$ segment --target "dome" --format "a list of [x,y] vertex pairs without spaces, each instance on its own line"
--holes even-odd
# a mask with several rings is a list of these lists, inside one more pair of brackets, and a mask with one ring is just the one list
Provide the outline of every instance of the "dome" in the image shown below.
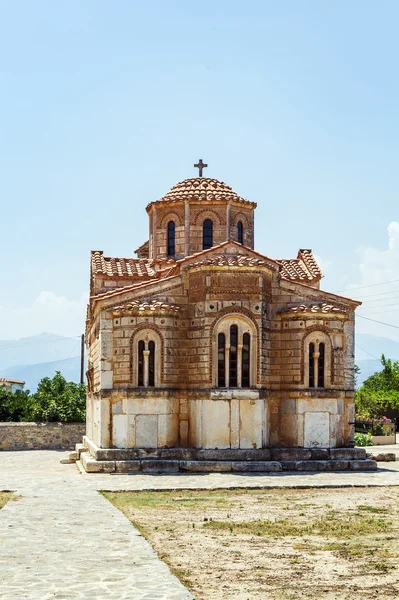
[[[224,183],[216,179],[201,177],[195,177],[180,182],[173,186],[170,191],[157,202],[174,202],[190,200],[195,201],[218,201],[222,200],[229,201],[233,201],[247,204],[256,208],[256,203],[246,200],[233,191],[231,187]],[[147,210],[154,203],[154,201],[147,206]]]

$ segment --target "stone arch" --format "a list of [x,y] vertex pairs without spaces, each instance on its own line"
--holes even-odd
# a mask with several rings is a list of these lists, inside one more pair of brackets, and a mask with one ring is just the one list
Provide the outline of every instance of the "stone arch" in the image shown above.
[[170,221],[174,221],[177,227],[183,225],[182,220],[178,213],[174,212],[167,212],[162,219],[160,223],[160,227],[165,229]]
[[205,209],[197,212],[194,217],[193,222],[194,225],[202,225],[204,220],[208,219],[212,220],[214,224],[219,226],[224,224],[222,219],[220,215],[215,211],[211,209]]
[[231,225],[235,226],[236,227],[239,221],[242,221],[244,227],[247,229],[252,225],[247,215],[242,212],[237,212],[232,215]]
[[137,367],[138,363],[137,356],[137,346],[138,342],[142,337],[147,338],[148,341],[154,341],[156,345],[155,348],[155,387],[159,387],[164,381],[164,339],[158,327],[150,323],[142,323],[136,327],[130,338],[130,382],[137,388],[138,374]]

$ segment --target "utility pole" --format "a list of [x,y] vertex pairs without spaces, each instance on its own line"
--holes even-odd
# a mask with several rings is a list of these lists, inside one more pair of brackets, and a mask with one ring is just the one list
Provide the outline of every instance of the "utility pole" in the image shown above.
[[84,382],[84,352],[85,336],[83,333],[81,336],[81,355],[80,382],[82,385]]

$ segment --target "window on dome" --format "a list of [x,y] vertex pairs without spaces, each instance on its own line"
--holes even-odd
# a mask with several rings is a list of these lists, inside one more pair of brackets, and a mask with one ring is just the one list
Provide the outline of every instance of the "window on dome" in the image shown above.
[[244,232],[243,224],[240,220],[237,225],[238,243],[243,244]]
[[175,224],[172,220],[168,223],[167,230],[167,249],[168,257],[171,257],[175,255]]
[[212,220],[208,219],[205,219],[203,223],[203,250],[210,249],[213,245],[213,224]]

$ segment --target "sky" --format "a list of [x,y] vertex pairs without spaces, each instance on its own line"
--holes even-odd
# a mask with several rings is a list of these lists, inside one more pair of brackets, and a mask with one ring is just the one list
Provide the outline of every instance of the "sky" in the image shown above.
[[[399,209],[398,194],[399,115],[398,38],[399,3],[392,1],[247,0],[185,1],[94,0],[59,2],[40,0],[0,0],[0,174],[1,230],[0,339],[14,339],[46,331],[72,337],[84,331],[85,307],[88,295],[90,250],[103,250],[106,256],[134,256],[134,250],[148,238],[146,204],[163,196],[176,182],[197,175],[193,165],[201,157],[209,166],[204,175],[225,181],[241,196],[257,202],[255,240],[256,249],[272,258],[295,257],[299,248],[312,248],[325,274],[321,288],[365,301],[358,311],[357,330],[399,340]],[[369,321],[363,317],[395,325],[398,329]]]

